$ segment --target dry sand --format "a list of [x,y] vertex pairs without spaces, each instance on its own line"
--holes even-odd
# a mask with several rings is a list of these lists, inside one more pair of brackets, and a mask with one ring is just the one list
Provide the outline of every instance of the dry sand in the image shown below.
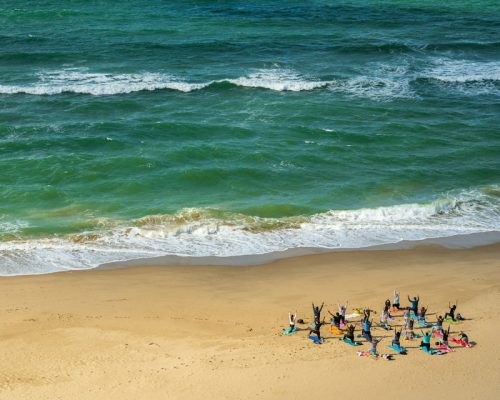
[[[385,397],[411,399],[433,398],[448,399],[500,399],[499,331],[500,245],[493,246],[456,251],[430,247],[409,250],[332,253],[292,258],[257,266],[181,266],[147,267],[62,273],[40,276],[0,278],[0,399],[207,399],[255,399],[352,398],[375,399]],[[325,301],[325,308],[335,309],[337,301],[348,300],[352,307],[370,306],[380,311],[394,288],[400,289],[402,296],[419,294],[424,305],[429,305],[430,321],[446,311],[448,301],[458,300],[458,312],[472,319],[452,328],[453,333],[462,328],[477,346],[441,356],[430,356],[417,349],[419,341],[408,342],[409,354],[391,361],[377,360],[356,356],[356,349],[336,340],[323,329],[327,342],[316,346],[306,338],[306,332],[299,332],[289,337],[279,334],[287,324],[287,311],[296,309],[301,317],[310,323],[311,301]],[[389,354],[390,333],[375,328],[375,335],[388,336],[378,346]]]

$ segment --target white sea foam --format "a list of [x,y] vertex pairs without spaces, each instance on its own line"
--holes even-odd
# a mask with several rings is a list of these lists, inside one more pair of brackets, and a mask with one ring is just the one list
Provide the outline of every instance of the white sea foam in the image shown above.
[[493,81],[500,81],[500,61],[483,62],[463,60],[437,59],[431,68],[426,71],[424,75],[432,79],[450,83],[459,83]]
[[56,238],[32,240],[15,240],[0,242],[0,275],[30,274],[45,273],[70,269],[92,268],[107,262],[168,255],[203,256],[230,256],[260,254],[300,247],[315,247],[336,249],[359,248],[376,245],[397,243],[403,240],[418,240],[484,232],[500,232],[500,188],[495,186],[483,191],[474,190],[447,196],[428,204],[409,204],[367,209],[331,211],[307,217],[294,217],[278,219],[268,219],[235,214],[223,214],[204,209],[186,209],[175,215],[148,216],[125,224],[113,224],[99,231]]
[[29,226],[27,222],[19,220],[11,221],[7,221],[4,216],[0,216],[0,238],[1,238],[8,235],[10,236],[15,235],[21,230]]
[[156,73],[120,74],[93,73],[82,70],[67,69],[59,71],[46,71],[37,74],[36,79],[33,83],[20,85],[0,85],[0,94],[11,94],[22,93],[36,95],[55,95],[63,93],[74,93],[96,95],[94,96],[124,94],[141,91],[152,91],[166,89],[184,92],[189,92],[202,89],[214,84],[227,82],[239,86],[253,88],[260,88],[278,91],[294,91],[311,90],[326,86],[330,82],[306,80],[293,71],[273,69],[257,71],[246,76],[233,79],[223,79],[199,83],[192,83],[168,74]]
[[185,79],[164,73],[150,73],[118,74],[91,72],[81,69],[68,69],[38,72],[31,83],[0,85],[0,94],[13,94],[22,93],[36,95],[57,95],[63,93],[73,93],[95,95],[115,95],[143,91],[170,90],[185,92],[200,90],[217,84],[226,83],[242,87],[263,89],[275,91],[308,91],[327,88],[342,93],[358,97],[365,97],[377,100],[388,100],[396,98],[417,98],[416,94],[412,88],[412,82],[422,78],[435,80],[443,83],[456,85],[475,84],[475,88],[467,88],[472,94],[477,93],[498,92],[493,83],[500,81],[500,62],[484,62],[438,58],[433,60],[430,67],[419,71],[414,70],[410,61],[405,59],[397,63],[371,63],[360,70],[358,75],[348,78],[340,78],[324,80],[304,76],[290,69],[268,69],[258,70],[241,77],[215,80],[203,82],[190,82]]
[[277,91],[308,91],[327,86],[332,82],[324,81],[318,81],[306,80],[295,72],[288,70],[273,69],[275,70],[264,70],[253,73],[246,77],[242,77],[235,79],[229,79],[226,81],[239,86],[254,88],[262,88]]
[[449,90],[457,91],[462,95],[468,96],[487,95],[500,95],[500,62],[496,61],[484,62],[465,60],[440,59],[434,61],[433,65],[423,72],[422,77],[432,80]]
[[390,100],[396,98],[415,98],[416,96],[410,86],[412,76],[410,72],[410,65],[407,60],[403,60],[396,65],[384,63],[371,63],[357,76],[344,80],[339,80],[331,85],[332,90],[340,91],[353,96],[370,98],[376,100]]
[[162,89],[168,89],[186,92],[203,88],[206,84],[192,83],[188,83],[177,79],[169,75],[157,73],[119,74],[91,73],[79,70],[74,70],[70,69],[59,71],[48,71],[37,74],[37,79],[33,84],[17,85],[0,85],[0,93],[9,94],[21,93],[37,95],[55,95],[63,93],[74,93],[96,95],[110,95],[123,94],[141,91],[152,91]]

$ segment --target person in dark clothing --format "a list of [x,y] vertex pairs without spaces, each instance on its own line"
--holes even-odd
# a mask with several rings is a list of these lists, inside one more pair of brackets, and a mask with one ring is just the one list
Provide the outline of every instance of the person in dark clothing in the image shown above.
[[372,310],[373,311],[376,315],[376,311],[369,309],[370,308],[367,308],[363,309],[363,311],[364,316],[363,320],[368,319],[370,318]]
[[391,303],[389,299],[388,299],[385,301],[385,305],[384,310],[385,311],[389,312],[390,306],[391,308]]
[[454,305],[451,305],[449,302],[449,308],[450,308],[449,312],[445,313],[444,318],[445,319],[449,317],[450,318],[454,321],[455,321],[455,312],[457,307],[454,303]]
[[425,321],[425,316],[428,309],[428,306],[427,308],[422,306],[420,312],[420,314],[418,318],[423,321]]
[[442,316],[438,316],[437,321],[435,326],[435,330],[440,331],[438,332],[443,332],[443,326],[444,318]]
[[447,330],[444,330],[442,331],[443,335],[441,339],[441,343],[449,347],[448,342],[450,329],[450,325]]
[[368,317],[365,317],[362,324],[362,335],[368,342],[372,342],[373,338],[372,340],[371,329],[372,321],[370,321]]
[[460,340],[464,343],[468,345],[469,344],[469,340],[468,336],[464,332],[460,332],[459,336],[459,340]]
[[347,330],[344,336],[344,339],[347,339],[351,341],[352,342],[354,342],[355,339],[354,338],[355,325],[351,324],[347,327]]
[[395,328],[394,340],[393,338],[392,343],[394,346],[401,347],[400,344],[400,338],[402,331],[402,327],[399,331],[396,329]]
[[314,327],[310,327],[309,330],[309,336],[311,336],[313,334],[315,334],[320,341],[322,340],[320,330],[321,328],[325,323],[324,319],[323,321],[319,322],[314,324]]
[[432,330],[426,333],[424,331],[420,331],[422,332],[422,340],[420,346],[420,347],[424,347],[429,351],[431,350],[430,343],[432,335]]
[[417,316],[418,314],[418,306],[419,300],[420,300],[418,295],[412,299],[411,300],[409,296],[408,295],[408,299],[411,304],[410,310]]
[[323,302],[321,306],[322,307],[315,306],[313,302],[312,305],[312,306],[314,318],[315,323],[319,324],[320,322],[321,316],[321,312],[323,308],[324,304]]
[[342,318],[342,317],[339,312],[338,312],[334,314],[327,310],[328,312],[331,316],[331,325],[336,327],[340,329],[340,325]]

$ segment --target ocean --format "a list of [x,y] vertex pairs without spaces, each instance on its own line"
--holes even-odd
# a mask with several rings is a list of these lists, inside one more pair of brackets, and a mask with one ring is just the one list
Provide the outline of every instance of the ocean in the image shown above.
[[261,254],[297,248],[351,249],[500,230],[500,3],[496,1],[280,1],[239,1],[79,0],[26,2],[3,0],[0,4],[0,275],[19,275],[92,268],[107,262],[171,255],[196,256],[231,256]]

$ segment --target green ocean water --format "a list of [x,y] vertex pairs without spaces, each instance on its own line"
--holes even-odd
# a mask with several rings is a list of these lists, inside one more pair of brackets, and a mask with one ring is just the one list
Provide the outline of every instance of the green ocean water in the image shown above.
[[44,273],[69,268],[88,268],[107,261],[171,254],[194,255],[232,255],[262,253],[296,247],[357,247],[466,233],[498,231],[500,224],[500,3],[493,1],[436,2],[432,1],[127,1],[48,1],[26,2],[5,0],[0,3],[0,274]]

